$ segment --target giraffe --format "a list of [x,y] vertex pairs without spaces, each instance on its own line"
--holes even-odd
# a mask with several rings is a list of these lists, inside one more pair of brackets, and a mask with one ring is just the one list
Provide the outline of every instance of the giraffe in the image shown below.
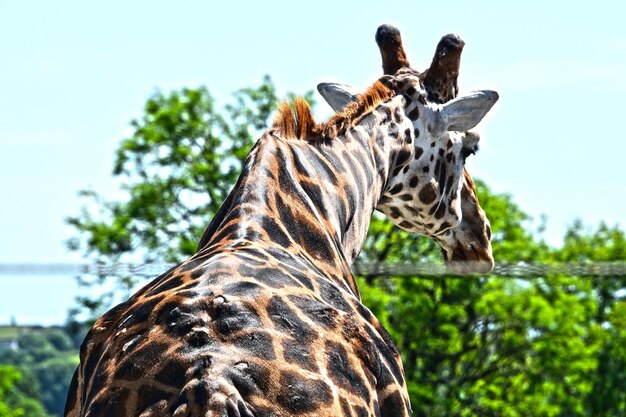
[[[474,272],[489,272],[494,266],[491,244],[491,229],[489,221],[478,201],[475,183],[464,167],[461,194],[462,222],[457,226],[439,235],[431,236],[439,244],[450,271],[459,274]],[[461,55],[465,43],[457,34],[448,34],[443,37],[438,44],[430,67],[421,73],[420,76],[430,102],[442,104],[456,98],[458,94],[458,79]],[[409,66],[403,47],[399,31],[392,26],[382,25],[377,32],[377,40],[383,60],[384,74],[393,74],[403,67]],[[352,86],[340,83],[321,83],[317,89],[334,111],[341,111],[350,103],[358,100],[358,91]],[[476,144],[467,146],[465,158],[476,151],[479,138],[477,133],[471,132],[472,139]]]
[[[153,417],[160,416],[257,416],[410,416],[411,410],[400,355],[385,329],[361,302],[357,285],[350,269],[364,241],[374,209],[384,212],[399,226],[437,240],[444,249],[463,245],[448,234],[468,221],[486,226],[484,217],[464,218],[477,210],[463,208],[464,158],[473,151],[478,137],[468,131],[478,124],[499,97],[492,91],[480,91],[442,103],[431,102],[420,73],[411,68],[402,48],[399,33],[395,28],[383,26],[376,32],[384,67],[392,69],[325,123],[315,124],[306,101],[297,98],[292,106],[280,104],[273,126],[261,136],[248,155],[237,183],[203,234],[195,254],[151,282],[98,319],[81,345],[80,363],[72,380],[65,412],[66,417],[127,416]],[[488,242],[477,240],[469,251],[489,252]]]

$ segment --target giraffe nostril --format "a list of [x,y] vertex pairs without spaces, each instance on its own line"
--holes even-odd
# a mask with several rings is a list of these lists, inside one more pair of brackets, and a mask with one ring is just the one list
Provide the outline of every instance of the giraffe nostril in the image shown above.
[[491,229],[489,225],[486,226],[486,231],[488,239],[491,240],[492,234],[492,233]]

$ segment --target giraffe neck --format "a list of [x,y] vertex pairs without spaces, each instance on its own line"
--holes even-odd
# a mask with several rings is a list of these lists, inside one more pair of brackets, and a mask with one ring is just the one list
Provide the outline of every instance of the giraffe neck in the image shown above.
[[394,167],[408,144],[404,136],[397,142],[385,140],[395,125],[387,122],[390,110],[383,110],[379,121],[378,113],[362,118],[362,123],[343,136],[324,142],[280,139],[269,133],[259,140],[246,160],[240,178],[202,237],[199,250],[194,256],[152,281],[98,320],[81,346],[81,364],[72,381],[67,417],[124,415],[251,415],[255,407],[264,415],[312,415],[327,416],[363,414],[368,406],[379,415],[410,416],[410,408],[400,356],[387,333],[370,311],[360,303],[358,289],[349,268],[365,238],[370,219],[390,174],[403,167]]
[[401,134],[391,135],[397,143],[387,141],[389,129],[398,131],[399,127],[392,119],[390,105],[381,105],[377,110],[364,116],[353,128],[337,138],[316,142],[278,138],[268,131],[257,143],[246,160],[239,180],[205,232],[199,247],[201,251],[217,252],[252,246],[286,251],[292,256],[300,257],[328,277],[340,281],[357,295],[358,291],[349,268],[360,251],[367,234],[371,216],[384,189],[388,177],[400,154],[410,148]]

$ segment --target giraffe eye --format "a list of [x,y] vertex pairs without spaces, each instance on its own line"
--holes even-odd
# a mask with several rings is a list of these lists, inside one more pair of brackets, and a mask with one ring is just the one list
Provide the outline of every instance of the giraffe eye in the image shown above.
[[463,148],[461,151],[461,158],[462,158],[464,162],[470,155],[474,155],[478,150],[478,146],[476,144],[475,146],[467,148]]

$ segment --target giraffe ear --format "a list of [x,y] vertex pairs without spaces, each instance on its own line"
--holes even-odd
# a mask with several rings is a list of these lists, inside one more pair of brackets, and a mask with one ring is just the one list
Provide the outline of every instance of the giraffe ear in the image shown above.
[[446,130],[458,131],[462,132],[467,131],[475,127],[489,111],[499,98],[498,92],[489,90],[472,91],[470,94],[458,97],[446,103],[442,107],[443,118],[446,122]]
[[354,87],[345,84],[330,82],[326,83],[322,83],[318,84],[317,89],[326,102],[328,103],[335,112],[341,112],[349,103],[357,101],[358,96],[357,91]]

